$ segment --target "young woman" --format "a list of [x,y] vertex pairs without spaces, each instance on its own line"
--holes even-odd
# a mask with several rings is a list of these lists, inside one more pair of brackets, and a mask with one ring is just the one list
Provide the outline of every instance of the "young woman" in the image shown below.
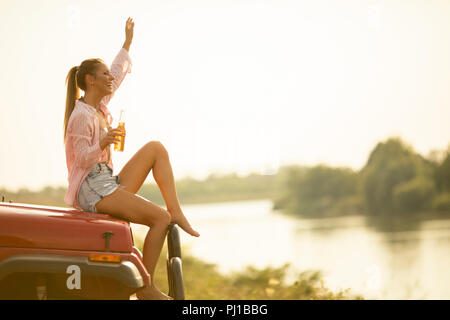
[[[126,22],[125,31],[126,39],[110,68],[100,59],[88,59],[83,61],[80,66],[72,67],[67,76],[67,93],[64,126],[64,138],[69,186],[64,200],[68,204],[80,210],[105,213],[134,223],[148,225],[150,229],[145,239],[143,250],[143,260],[152,280],[152,284],[136,293],[139,299],[168,299],[169,297],[158,290],[153,281],[155,267],[163,245],[169,223],[176,223],[189,234],[198,237],[199,233],[192,228],[183,213],[177,196],[172,169],[168,153],[164,146],[159,141],[149,141],[130,159],[117,176],[112,175],[113,168],[110,145],[118,140],[117,136],[121,135],[120,130],[111,128],[112,118],[107,105],[126,75],[131,72],[131,59],[128,52],[133,38],[134,22],[130,17]],[[151,170],[166,203],[166,210],[136,194]],[[84,91],[84,96],[79,99],[79,88]]]

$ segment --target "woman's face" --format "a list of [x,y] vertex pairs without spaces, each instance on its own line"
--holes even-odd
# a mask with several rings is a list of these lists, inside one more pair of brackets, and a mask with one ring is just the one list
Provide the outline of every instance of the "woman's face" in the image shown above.
[[105,96],[111,94],[113,91],[113,83],[114,77],[110,72],[109,68],[104,64],[102,64],[102,63],[98,65],[96,72],[96,77],[91,77],[91,78],[88,83],[88,88],[98,91],[101,94]]

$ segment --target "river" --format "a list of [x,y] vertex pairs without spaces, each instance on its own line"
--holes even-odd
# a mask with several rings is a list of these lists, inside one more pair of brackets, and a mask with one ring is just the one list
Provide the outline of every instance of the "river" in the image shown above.
[[[326,287],[335,290],[350,288],[352,294],[360,294],[367,299],[450,299],[450,219],[428,220],[399,228],[374,226],[361,216],[351,216],[322,219],[303,219],[287,216],[273,210],[271,200],[258,200],[194,205],[183,205],[183,211],[197,231],[201,233],[201,238],[194,238],[181,231],[181,240],[191,254],[205,261],[217,264],[218,270],[224,273],[241,270],[249,265],[261,268],[268,266],[279,267],[286,263],[290,263],[288,282],[294,280],[296,275],[305,270],[321,270]],[[144,237],[148,227],[132,224],[134,237]]]

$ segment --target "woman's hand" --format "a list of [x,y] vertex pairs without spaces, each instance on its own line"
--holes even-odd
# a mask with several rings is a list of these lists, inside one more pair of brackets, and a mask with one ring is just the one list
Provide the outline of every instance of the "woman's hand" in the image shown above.
[[127,43],[131,44],[133,37],[134,26],[134,22],[132,18],[129,17],[126,22],[125,30],[126,40],[125,38],[125,43]]
[[120,129],[113,129],[111,126],[110,128],[109,126],[107,135],[99,142],[101,150],[103,150],[109,145],[112,143],[118,142],[121,140],[116,136],[124,136]]

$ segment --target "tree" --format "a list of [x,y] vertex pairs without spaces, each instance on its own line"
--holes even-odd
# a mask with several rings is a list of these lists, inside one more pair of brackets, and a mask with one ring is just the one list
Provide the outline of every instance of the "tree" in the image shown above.
[[[287,190],[284,197],[276,203],[275,207],[286,209],[292,213],[309,217],[324,216],[347,213],[337,211],[344,210],[342,211],[352,210],[357,201],[355,202],[358,186],[358,175],[349,168],[333,168],[323,165],[319,165],[311,168],[290,168],[287,176],[286,187]],[[350,196],[352,198],[347,200]]]
[[[433,194],[432,166],[422,157],[414,152],[412,148],[404,143],[400,138],[391,138],[384,142],[379,142],[370,155],[366,166],[362,169],[363,183],[363,190],[365,202],[365,207],[368,214],[373,215],[380,215],[406,212],[413,206],[418,206],[424,209],[428,203],[422,202]],[[413,195],[420,195],[419,199],[412,200]],[[413,178],[419,178],[415,182],[410,182]]]
[[436,168],[435,175],[436,185],[439,192],[450,192],[450,152],[447,151],[446,157],[444,159],[440,165]]
[[427,179],[423,176],[417,176],[416,178],[412,179],[407,182],[400,184],[395,187],[393,191],[393,202],[395,211],[401,213],[415,213],[430,208],[432,199],[435,192],[435,187],[433,182],[431,179]]

